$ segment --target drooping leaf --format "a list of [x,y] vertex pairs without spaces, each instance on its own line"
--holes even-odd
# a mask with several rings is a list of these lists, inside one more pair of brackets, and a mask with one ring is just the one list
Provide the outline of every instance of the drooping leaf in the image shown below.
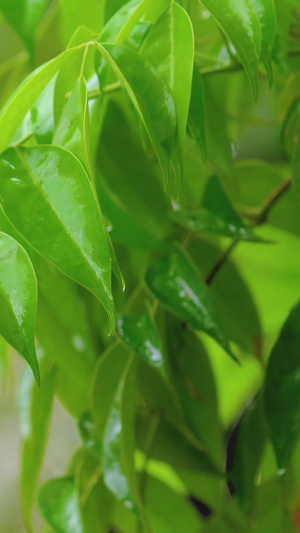
[[98,44],[97,45],[100,52],[104,58],[112,68],[115,74],[126,90],[148,134],[161,166],[166,184],[168,180],[170,172],[170,161],[176,125],[176,112],[173,98],[169,89],[150,62],[141,55],[127,47],[108,44]]
[[79,499],[76,486],[73,477],[65,477],[50,480],[44,484],[39,493],[39,507],[43,517],[52,528],[58,533],[84,533],[84,528],[81,513]]
[[159,332],[153,320],[149,314],[138,314],[130,313],[118,317],[117,322],[117,332],[122,340],[151,366],[157,369],[165,378],[165,366],[163,352],[162,341],[160,337]]
[[32,59],[34,54],[35,34],[36,28],[39,21],[47,4],[47,0],[0,0],[0,9],[8,22],[23,40],[27,47]]
[[253,502],[255,493],[255,482],[261,461],[264,448],[265,448],[267,435],[266,424],[264,417],[262,396],[259,399],[249,406],[243,415],[238,427],[238,434],[233,453],[233,467],[230,476],[235,488],[237,498],[242,509],[247,512],[250,512],[253,506]]
[[93,174],[91,166],[89,150],[89,124],[88,107],[87,88],[85,80],[82,75],[76,83],[74,89],[69,98],[60,118],[53,139],[53,144],[64,147],[71,152],[78,158],[91,178]]
[[169,320],[167,324],[167,338],[169,357],[175,384],[187,422],[196,436],[204,445],[209,455],[221,469],[223,463],[222,452],[223,441],[221,427],[218,412],[218,404],[217,393],[213,374],[209,359],[204,348],[194,333],[180,328],[178,321]]
[[21,505],[24,524],[28,532],[32,530],[31,516],[35,501],[37,485],[47,441],[48,431],[51,413],[54,388],[55,369],[48,358],[44,357],[40,360],[41,380],[41,386],[39,390],[28,368],[25,368],[21,381],[19,391],[19,414],[22,437],[21,448],[21,466],[20,489]]
[[217,176],[212,176],[208,182],[205,190],[202,204],[202,208],[189,212],[190,211],[175,210],[174,215],[175,220],[182,224],[186,229],[202,232],[217,234],[237,240],[241,240],[257,242],[261,242],[263,240],[254,234],[252,230],[243,222],[231,204]]
[[188,131],[192,137],[196,139],[199,145],[201,152],[204,163],[206,159],[206,135],[205,131],[206,119],[206,114],[204,94],[204,90],[200,73],[196,65],[194,63],[192,81],[191,94],[188,118]]
[[151,61],[170,89],[174,99],[177,117],[177,140],[173,156],[173,160],[176,172],[182,177],[183,169],[183,155],[185,135],[188,116],[191,92],[194,60],[194,40],[192,24],[186,11],[180,6],[176,2],[172,2],[166,11],[165,11],[152,28],[142,46],[141,53]]
[[73,60],[76,55],[82,51],[80,45],[77,50],[76,48],[67,50],[52,60],[37,69],[27,77],[19,88],[12,95],[2,110],[0,116],[0,152],[3,152],[9,145],[18,127],[21,123],[28,110],[32,107],[43,90],[58,71],[67,61]]
[[291,311],[270,354],[266,375],[264,396],[265,404],[265,411],[271,439],[275,452],[279,469],[281,473],[285,471],[300,433],[299,375],[300,367],[299,347],[300,343],[300,304],[298,303]]
[[130,355],[123,347],[117,345],[109,348],[106,354],[101,357],[96,371],[93,392],[93,410],[94,418],[99,437],[102,442],[102,461],[104,482],[109,489],[126,507],[139,513],[140,505],[134,466],[134,356]]
[[252,4],[254,7],[261,25],[261,34],[262,40],[261,47],[261,59],[265,66],[268,75],[269,85],[271,85],[273,79],[271,58],[272,58],[273,47],[275,43],[276,31],[276,21],[275,8],[273,0],[252,0]]
[[[55,264],[60,270],[95,294],[109,314],[112,327],[114,323],[114,309],[111,292],[111,270],[109,249],[107,236],[102,224],[101,213],[87,175],[79,161],[67,150],[54,146],[42,146],[31,148],[10,148],[2,156],[0,163],[2,175],[0,187],[0,196],[4,212],[18,231],[30,244],[37,251]],[[22,204],[22,210],[17,208]]]
[[200,0],[212,14],[224,32],[230,39],[238,54],[248,76],[252,87],[254,98],[256,101],[258,94],[258,82],[257,78],[261,44],[261,33],[259,21],[253,6],[250,0]]
[[146,272],[145,276],[145,280],[148,287],[163,305],[183,321],[189,323],[196,329],[202,330],[213,338],[232,356],[228,342],[222,330],[218,315],[205,283],[200,274],[185,255],[179,249],[178,252],[162,258],[152,263]]
[[1,318],[0,325],[0,333],[26,360],[30,366],[37,382],[39,385],[39,370],[36,356],[34,340],[35,319],[37,302],[37,282],[35,273],[31,262],[27,253],[20,244],[7,234],[0,232],[0,314]]

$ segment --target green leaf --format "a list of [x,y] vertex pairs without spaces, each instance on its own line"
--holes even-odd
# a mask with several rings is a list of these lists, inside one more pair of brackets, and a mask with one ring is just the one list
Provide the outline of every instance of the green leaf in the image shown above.
[[205,162],[206,158],[206,136],[205,131],[206,117],[206,113],[204,95],[204,90],[202,81],[200,73],[196,65],[194,63],[192,82],[191,94],[188,118],[188,131],[193,138],[197,140],[201,151],[203,162]]
[[21,462],[20,491],[21,505],[24,524],[28,532],[32,531],[31,514],[34,506],[39,475],[41,468],[46,446],[53,399],[55,370],[47,358],[43,357],[40,361],[41,381],[41,388],[38,389],[31,373],[28,368],[25,368],[20,384],[19,391],[19,414],[22,438],[21,447]]
[[167,337],[169,357],[175,384],[187,422],[196,436],[204,445],[209,455],[218,467],[222,468],[223,460],[222,455],[223,439],[218,412],[218,403],[216,387],[213,373],[208,356],[196,335],[192,332],[183,330],[177,321],[169,320],[167,323]]
[[264,417],[262,397],[257,400],[259,401],[254,401],[244,413],[237,429],[238,432],[237,441],[234,448],[233,457],[233,466],[230,478],[233,482],[237,498],[242,509],[246,512],[251,512],[254,500],[256,480],[267,439],[266,423]]
[[236,240],[242,240],[256,242],[261,242],[264,240],[255,235],[251,229],[245,225],[231,204],[217,176],[212,176],[208,182],[204,194],[202,208],[192,211],[175,210],[174,215],[174,219],[178,222],[182,224],[185,228],[199,232],[204,232],[221,235]]
[[63,20],[63,31],[66,42],[79,26],[84,25],[91,29],[95,33],[99,33],[102,27],[103,23],[105,2],[97,0],[87,0],[85,3],[80,0],[60,0],[61,11]]
[[7,234],[0,232],[0,313],[1,319],[0,324],[0,333],[26,360],[30,366],[38,385],[40,380],[38,364],[36,356],[34,340],[35,319],[37,302],[37,282],[35,273],[31,262],[27,253],[20,244]]
[[138,314],[130,313],[118,317],[117,322],[117,332],[122,340],[151,366],[157,369],[165,378],[165,367],[163,353],[162,341],[155,323],[149,314]]
[[53,138],[53,144],[64,147],[71,152],[78,158],[91,178],[93,176],[89,151],[89,121],[88,106],[87,87],[84,77],[80,76],[72,92],[62,113]]
[[101,358],[96,372],[93,393],[93,408],[95,424],[103,444],[102,453],[102,461],[104,482],[109,489],[126,507],[139,513],[140,505],[134,468],[134,360],[134,356],[129,354],[122,347],[116,346],[110,348]]
[[204,331],[213,338],[232,356],[227,339],[223,333],[221,325],[219,321],[218,315],[205,283],[200,274],[182,251],[178,250],[178,252],[162,258],[153,263],[146,272],[145,277],[145,281],[148,287],[164,306],[183,321],[189,322],[194,328]]
[[276,33],[277,29],[274,2],[273,0],[252,0],[252,4],[254,7],[261,25],[261,35],[262,39],[261,48],[261,59],[265,66],[268,75],[269,85],[271,85],[273,77],[272,70],[272,65],[271,61],[273,49],[275,42]]
[[76,482],[80,496],[82,517],[83,519],[85,533],[108,533],[111,517],[115,503],[113,497],[104,484],[102,473],[102,468],[97,459],[87,452],[86,452],[81,460],[81,463],[78,467],[78,472],[76,476]]
[[9,145],[18,127],[21,123],[28,110],[33,106],[40,94],[62,66],[68,61],[72,61],[81,50],[82,46],[77,48],[67,50],[58,56],[36,70],[28,76],[17,90],[12,95],[0,113],[0,152],[4,151]]
[[176,112],[173,98],[167,86],[161,78],[152,64],[135,51],[127,47],[108,44],[102,45],[97,43],[98,48],[101,53],[113,70],[115,74],[126,90],[148,134],[161,166],[166,184],[168,180],[170,172],[170,161],[176,126]]
[[47,0],[0,0],[0,9],[8,22],[22,39],[25,43],[31,56],[32,61],[33,60],[36,28],[45,8],[47,4]]
[[[3,155],[0,161],[2,176],[0,187],[0,195],[4,212],[18,231],[36,251],[51,261],[68,276],[88,289],[99,299],[109,314],[112,330],[114,325],[114,308],[111,291],[111,270],[109,249],[107,236],[102,224],[101,213],[87,175],[79,161],[67,150],[53,146],[42,146],[31,148],[9,148]],[[22,204],[22,210],[17,208]]]
[[232,42],[239,56],[251,83],[254,99],[257,100],[258,92],[258,68],[261,46],[261,33],[259,21],[255,12],[253,5],[250,0],[200,0],[212,14],[220,26],[222,30]]
[[172,2],[168,8],[158,20],[149,33],[141,48],[141,53],[151,61],[170,89],[174,99],[177,117],[177,140],[173,157],[176,172],[179,165],[179,174],[182,178],[183,168],[183,156],[185,136],[189,109],[191,92],[194,60],[194,40],[192,24],[186,11],[180,6],[176,2]]
[[271,352],[266,373],[265,386],[265,411],[271,439],[275,452],[280,473],[285,471],[300,433],[299,379],[300,365],[299,351],[300,339],[300,302],[291,311],[287,319]]
[[39,507],[42,515],[49,525],[58,533],[84,533],[84,529],[77,490],[74,482],[74,478],[67,477],[50,480],[44,484],[39,493]]

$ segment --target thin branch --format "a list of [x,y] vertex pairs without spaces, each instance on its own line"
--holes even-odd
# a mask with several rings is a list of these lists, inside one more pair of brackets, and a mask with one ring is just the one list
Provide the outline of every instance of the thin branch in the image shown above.
[[[260,210],[256,213],[258,214],[250,216],[253,220],[252,227],[256,227],[261,225],[265,223],[271,211],[280,198],[288,191],[291,186],[292,182],[290,177],[279,184],[266,198],[262,203]],[[206,280],[206,284],[210,285],[217,274],[222,267],[226,262],[232,252],[240,241],[239,239],[233,241],[230,245],[222,254],[217,262],[212,269],[208,276]]]
[[230,64],[220,68],[210,67],[200,69],[200,74],[203,76],[208,76],[227,73],[240,71],[244,69],[241,63],[236,63],[234,64]]

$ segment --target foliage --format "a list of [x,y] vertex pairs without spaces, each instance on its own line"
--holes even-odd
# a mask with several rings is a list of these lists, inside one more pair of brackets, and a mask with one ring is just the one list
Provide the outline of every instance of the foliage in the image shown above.
[[[7,345],[11,345],[27,361],[18,391],[21,433],[20,500],[26,531],[70,533],[119,532],[292,532],[300,529],[300,404],[299,203],[300,3],[296,0],[111,0],[87,1],[0,0],[2,39],[11,45],[1,52],[0,175],[0,267],[1,365],[4,381],[9,368]],[[81,443],[66,472],[44,482],[41,473],[55,397],[75,421]]]

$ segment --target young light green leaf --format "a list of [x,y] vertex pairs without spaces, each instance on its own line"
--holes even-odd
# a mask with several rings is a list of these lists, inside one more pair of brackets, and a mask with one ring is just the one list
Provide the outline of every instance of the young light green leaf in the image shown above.
[[80,0],[60,0],[61,9],[63,20],[63,29],[66,41],[68,41],[71,36],[80,25],[84,25],[91,29],[94,32],[99,33],[103,25],[105,2],[97,0],[87,0],[85,3]]
[[269,85],[271,85],[273,79],[271,58],[277,30],[275,8],[273,0],[252,0],[252,4],[256,11],[259,20],[261,24],[261,34],[262,38],[261,49],[261,59],[265,66],[268,75]]
[[124,86],[131,100],[145,127],[157,156],[163,172],[165,183],[167,182],[170,174],[170,160],[173,146],[173,142],[176,129],[176,112],[173,98],[170,91],[151,63],[138,53],[127,47],[108,44],[102,45],[97,43],[98,49],[111,67],[119,80]]
[[[31,148],[9,148],[2,156],[0,163],[2,177],[0,185],[0,195],[3,209],[5,214],[19,232],[35,250],[51,261],[68,276],[91,291],[101,302],[109,314],[112,329],[114,325],[114,307],[111,291],[111,268],[108,242],[106,232],[103,227],[100,209],[87,175],[79,161],[67,150],[54,146],[40,146]],[[22,204],[22,211],[17,207]]]
[[36,356],[34,340],[35,319],[37,302],[37,282],[35,273],[31,262],[27,253],[20,244],[7,234],[0,232],[0,334],[26,359],[32,370],[38,385],[40,380],[38,364]]
[[44,484],[39,493],[39,507],[42,515],[48,524],[58,533],[84,533],[84,528],[81,513],[79,499],[73,477],[65,477],[50,480]]
[[260,25],[251,0],[200,0],[212,14],[226,35],[228,36],[240,57],[242,63],[249,78],[252,88],[254,99],[257,100],[258,92],[258,66],[261,48],[261,34]]
[[204,96],[204,90],[200,73],[196,65],[194,63],[190,103],[188,118],[188,131],[193,138],[197,140],[201,151],[203,162],[205,162],[206,158],[206,136],[205,132],[206,114]]
[[271,439],[275,452],[280,473],[285,471],[300,433],[300,408],[299,404],[300,384],[299,380],[300,366],[299,348],[300,344],[300,302],[291,311],[270,354],[266,375],[264,396],[265,404],[265,411]]
[[35,32],[38,23],[47,4],[47,0],[0,0],[0,9],[3,13],[7,21],[24,41],[33,61],[34,51]]
[[95,423],[99,437],[102,442],[102,461],[104,482],[113,494],[128,508],[139,514],[140,510],[140,504],[134,467],[134,357],[120,345],[115,345],[108,349],[105,355],[100,358],[98,367],[96,371],[93,392],[93,411]]
[[74,89],[69,98],[61,116],[53,138],[53,144],[64,147],[74,154],[78,158],[85,168],[90,177],[93,177],[89,151],[89,123],[88,106],[87,87],[84,77],[81,75],[75,85]]
[[38,480],[41,468],[46,446],[53,399],[55,371],[53,366],[47,358],[43,357],[40,361],[41,383],[41,388],[38,389],[31,372],[25,366],[19,389],[19,414],[22,437],[21,448],[21,462],[20,493],[22,514],[25,527],[29,531],[33,531],[32,526],[31,517],[35,499]]
[[[141,53],[151,61],[170,89],[174,99],[177,117],[177,140],[173,156],[173,161],[176,173],[179,170],[179,176],[182,177],[183,169],[183,156],[184,144],[190,101],[192,82],[194,58],[194,41],[193,30],[190,18],[185,10],[175,2],[172,2],[168,8],[162,15],[150,31],[141,48]],[[176,168],[179,164],[179,169]]]
[[117,319],[117,332],[122,340],[151,366],[157,369],[165,378],[165,369],[163,353],[162,341],[160,337],[159,332],[153,320],[149,314],[137,314],[132,313],[128,314],[124,314]]
[[184,253],[179,250],[177,252],[157,260],[150,265],[145,275],[145,281],[148,287],[163,305],[182,320],[188,322],[196,329],[202,330],[212,337],[232,356],[228,342],[222,330],[218,315],[205,283],[200,274],[191,263]]
[[245,225],[233,207],[220,182],[218,176],[212,176],[208,182],[204,194],[202,205],[203,207],[197,210],[187,211],[175,210],[174,215],[174,219],[188,229],[196,231],[217,234],[237,240],[243,240],[253,242],[261,242],[264,240],[255,235],[251,229]]
[[83,46],[76,48],[67,50],[58,56],[36,70],[28,76],[17,90],[12,95],[0,113],[0,152],[3,152],[9,145],[18,127],[21,123],[28,110],[30,110],[43,90],[58,71],[67,61],[72,61],[83,48]]

